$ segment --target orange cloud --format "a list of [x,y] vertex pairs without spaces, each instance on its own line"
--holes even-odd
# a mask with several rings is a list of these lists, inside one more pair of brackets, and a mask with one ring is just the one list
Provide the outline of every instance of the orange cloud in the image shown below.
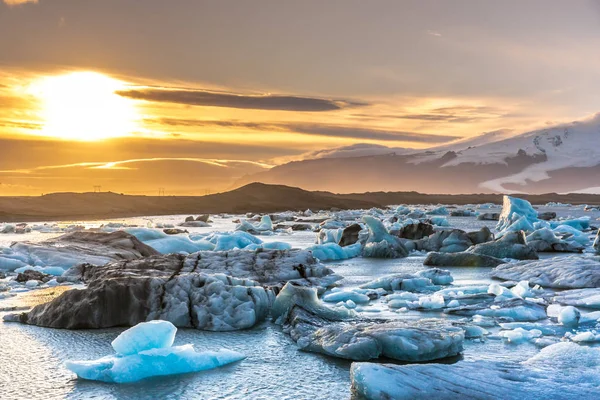
[[3,2],[9,6],[16,6],[28,3],[32,3],[37,4],[38,2],[38,0],[3,0]]

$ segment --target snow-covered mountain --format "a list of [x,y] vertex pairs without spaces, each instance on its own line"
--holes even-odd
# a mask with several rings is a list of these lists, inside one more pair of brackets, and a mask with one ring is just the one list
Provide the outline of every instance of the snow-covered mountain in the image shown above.
[[312,190],[326,190],[339,192],[387,191],[412,190],[429,193],[508,192],[542,193],[555,192],[600,191],[600,113],[592,118],[542,129],[507,138],[505,132],[496,132],[473,140],[455,143],[427,151],[409,151],[390,148],[388,153],[381,145],[370,151],[363,145],[359,156],[343,157],[344,151],[322,152],[326,154],[336,153],[337,157],[324,157],[288,163],[245,178],[237,183],[238,185],[254,181],[284,184]]

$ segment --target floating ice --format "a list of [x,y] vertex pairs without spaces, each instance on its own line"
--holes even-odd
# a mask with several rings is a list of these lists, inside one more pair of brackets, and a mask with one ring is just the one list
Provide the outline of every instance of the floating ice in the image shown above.
[[158,320],[136,324],[137,325],[121,333],[111,344],[116,353],[123,355],[129,355],[152,349],[167,348],[171,347],[174,341],[177,329],[171,322]]
[[[496,229],[500,232],[508,230],[526,230],[533,231],[533,226],[532,224],[538,221],[538,212],[532,207],[531,203],[525,200],[505,195],[503,198],[503,207]],[[512,224],[518,224],[518,225],[511,229]]]
[[363,250],[363,256],[374,258],[398,258],[407,256],[408,252],[402,243],[399,238],[391,235],[380,220],[371,216],[365,215],[363,217],[363,221],[367,226],[369,230],[369,235]]
[[323,301],[328,302],[338,302],[340,301],[345,302],[349,300],[353,301],[355,303],[361,304],[368,303],[370,300],[369,296],[355,291],[349,290],[339,290],[341,291],[332,292],[323,296]]
[[243,355],[237,352],[223,349],[216,351],[196,352],[191,344],[180,346],[171,347],[177,330],[170,322],[161,321],[140,324],[124,332],[113,342],[113,346],[119,355],[105,357],[91,361],[66,361],[66,367],[76,374],[79,378],[114,383],[125,383],[138,381],[149,377],[179,374],[202,371],[215,368],[244,359]]
[[448,227],[451,225],[450,224],[447,219],[448,218],[442,217],[430,217],[429,219],[433,225],[439,226],[442,227]]
[[560,399],[595,399],[600,386],[600,350],[566,342],[551,345],[542,349],[539,354],[522,363],[479,361],[472,362],[462,361],[455,364],[423,364],[401,365],[366,363],[353,363],[351,369],[352,388],[355,394],[369,400],[436,399],[446,400],[455,399],[505,399],[509,400]]
[[514,344],[518,344],[530,341],[534,339],[540,338],[542,335],[542,331],[535,329],[527,330],[520,327],[513,330],[503,331],[498,334],[502,337],[508,342]]
[[581,313],[575,307],[571,306],[566,306],[560,313],[558,317],[558,322],[565,326],[572,327],[576,327],[579,323],[581,317]]
[[43,273],[44,274],[55,276],[61,276],[65,271],[66,270],[60,267],[50,267],[24,266],[26,267],[21,267],[14,270],[15,273],[22,273],[28,270],[32,270]]
[[325,244],[320,244],[311,246],[306,249],[313,253],[313,256],[322,261],[338,260],[342,260],[352,258],[359,256],[362,250],[362,246],[359,242],[348,246],[342,247],[336,243],[327,243]]
[[552,300],[555,302],[562,304],[595,309],[600,309],[600,288],[591,288],[587,289],[577,289],[561,291],[556,293]]
[[518,281],[527,280],[531,283],[546,287],[565,289],[590,288],[600,287],[600,260],[596,257],[581,257],[572,256],[568,257],[558,257],[536,261],[501,264],[492,271],[492,277],[507,280]]

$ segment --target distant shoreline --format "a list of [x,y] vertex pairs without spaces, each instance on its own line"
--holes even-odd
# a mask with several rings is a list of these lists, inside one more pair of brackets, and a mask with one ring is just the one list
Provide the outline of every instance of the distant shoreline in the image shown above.
[[[264,213],[292,210],[350,209],[380,207],[395,204],[454,204],[459,205],[489,203],[501,204],[503,194],[466,194],[458,195],[436,194],[425,194],[414,192],[374,192],[347,194],[338,194],[317,191],[313,192],[287,186],[252,183],[234,190],[205,196],[151,196],[125,195],[108,192],[100,193],[58,193],[41,196],[0,197],[0,222],[25,222],[122,218],[158,215],[231,213],[236,214],[249,212]],[[600,205],[600,195],[586,194],[562,194],[550,193],[537,195],[515,195],[530,201],[533,204],[545,204],[549,202]]]

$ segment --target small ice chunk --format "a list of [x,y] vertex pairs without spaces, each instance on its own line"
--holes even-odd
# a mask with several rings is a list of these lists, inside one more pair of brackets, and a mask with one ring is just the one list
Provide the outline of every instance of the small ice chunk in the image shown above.
[[558,322],[566,326],[573,327],[577,326],[581,317],[581,313],[574,306],[568,306],[563,309],[558,316]]

